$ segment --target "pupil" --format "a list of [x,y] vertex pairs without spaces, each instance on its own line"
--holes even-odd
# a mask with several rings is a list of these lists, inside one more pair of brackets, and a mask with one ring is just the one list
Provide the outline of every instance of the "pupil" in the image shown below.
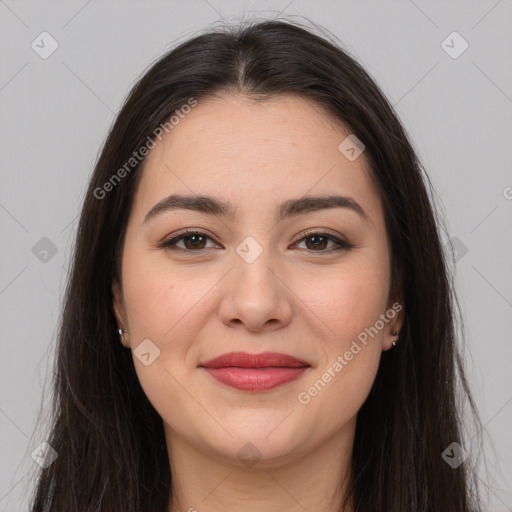
[[[309,240],[317,240],[319,239],[324,241],[325,242],[326,238],[322,236],[315,235],[310,237],[309,236]],[[317,243],[313,242],[313,247],[318,248],[319,248],[319,245]],[[320,248],[324,248],[323,244]],[[322,244],[322,242],[319,243]]]
[[[190,245],[193,247],[191,248],[198,248],[198,247],[201,243],[202,242],[197,243],[197,238],[198,239],[205,238],[200,235],[191,235],[193,236],[188,236],[187,239],[190,243],[191,240],[195,240],[196,242],[196,243],[192,242]],[[187,246],[189,245],[188,243]]]

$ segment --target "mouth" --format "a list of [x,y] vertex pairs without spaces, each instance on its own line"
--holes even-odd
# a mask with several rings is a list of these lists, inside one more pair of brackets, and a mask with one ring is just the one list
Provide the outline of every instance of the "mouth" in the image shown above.
[[239,390],[248,391],[266,391],[296,380],[311,366],[306,362],[286,354],[268,352],[257,354],[251,354],[244,352],[231,352],[200,364],[199,367],[204,368],[210,376],[221,383]]

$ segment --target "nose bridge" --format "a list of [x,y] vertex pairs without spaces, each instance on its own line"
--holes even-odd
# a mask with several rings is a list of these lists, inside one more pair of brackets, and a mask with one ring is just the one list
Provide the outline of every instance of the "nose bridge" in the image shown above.
[[262,293],[268,295],[264,300],[268,300],[268,296],[269,292],[273,292],[275,275],[269,270],[272,265],[271,250],[268,245],[264,246],[254,236],[247,236],[242,241],[235,249],[234,264],[234,271],[235,287],[245,295],[250,296],[257,295]]
[[221,313],[225,323],[234,322],[242,322],[251,330],[258,330],[268,322],[274,324],[278,321],[281,326],[289,321],[291,310],[285,287],[283,286],[274,269],[276,265],[272,258],[273,251],[259,243],[255,237],[247,236],[236,248],[233,257],[233,270],[222,297]]

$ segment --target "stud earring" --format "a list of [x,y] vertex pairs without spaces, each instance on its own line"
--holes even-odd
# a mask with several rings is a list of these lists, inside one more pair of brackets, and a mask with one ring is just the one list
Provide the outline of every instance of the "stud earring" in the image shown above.
[[[397,331],[393,330],[391,332],[390,330],[390,335],[395,336],[397,336],[399,333]],[[392,341],[392,345],[393,347],[396,346],[397,342],[398,341]]]
[[124,336],[125,333],[128,333],[128,330],[126,329],[119,329],[118,332],[119,332],[120,340],[122,341],[126,341],[125,337]]

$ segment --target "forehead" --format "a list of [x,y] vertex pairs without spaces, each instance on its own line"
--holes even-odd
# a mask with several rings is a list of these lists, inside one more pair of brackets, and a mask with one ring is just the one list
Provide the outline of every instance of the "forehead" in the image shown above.
[[136,195],[135,207],[141,217],[159,200],[172,193],[212,195],[249,210],[271,208],[285,200],[305,196],[337,193],[356,198],[357,202],[364,203],[370,217],[381,217],[380,200],[372,182],[363,153],[360,157],[353,161],[348,160],[337,147],[350,134],[350,130],[316,103],[294,95],[279,95],[259,102],[242,95],[229,95],[201,100],[160,140],[147,156],[142,177]]

